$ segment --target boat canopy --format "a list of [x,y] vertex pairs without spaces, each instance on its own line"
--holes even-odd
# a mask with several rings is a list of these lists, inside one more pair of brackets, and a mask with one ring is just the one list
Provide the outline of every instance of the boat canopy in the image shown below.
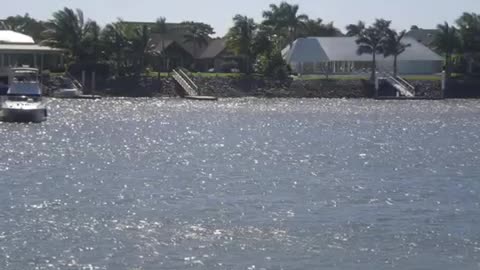
[[42,92],[38,78],[38,69],[30,68],[16,68],[12,70],[12,79],[9,90],[8,89],[7,95],[13,95],[17,96],[21,95],[30,96],[41,96]]

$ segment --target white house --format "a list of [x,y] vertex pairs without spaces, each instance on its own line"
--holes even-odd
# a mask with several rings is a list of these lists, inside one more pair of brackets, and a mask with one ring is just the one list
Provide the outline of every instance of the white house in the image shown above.
[[41,46],[35,43],[32,37],[16,32],[8,30],[0,30],[0,85],[8,85],[8,77],[11,67],[17,67],[26,66],[38,68],[40,70],[55,68],[63,65],[63,50],[46,46]]
[[[297,39],[291,46],[287,46],[282,52],[283,57],[292,68],[294,72],[302,74],[322,74],[326,73],[335,74],[351,74],[368,72],[371,69],[372,55],[366,54],[361,55],[357,54],[358,45],[356,43],[356,37],[309,37]],[[401,74],[432,74],[441,72],[443,65],[443,58],[424,45],[412,38],[407,37],[403,39],[403,43],[412,45],[406,49],[405,52],[398,56],[398,72]],[[391,72],[393,69],[393,57],[385,57],[377,53],[376,57],[378,70]]]

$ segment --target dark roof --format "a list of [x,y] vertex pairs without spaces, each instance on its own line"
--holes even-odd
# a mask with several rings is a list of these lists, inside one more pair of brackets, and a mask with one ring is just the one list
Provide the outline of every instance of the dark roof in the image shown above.
[[418,29],[414,30],[410,30],[406,35],[406,37],[410,37],[430,48],[432,48],[435,37],[435,36],[438,32],[438,30],[434,29]]
[[203,51],[207,49],[207,46],[203,45],[204,46],[198,46],[198,44],[194,50],[194,46],[192,42],[186,42],[186,40],[184,36],[184,33],[177,33],[159,34],[155,34],[155,33],[151,35],[151,41],[153,45],[157,48],[161,48],[162,44],[162,41],[166,43],[169,42],[174,42],[176,43],[191,55],[196,58],[200,58],[199,57],[203,52]]
[[215,40],[211,40],[208,46],[202,53],[199,57],[201,59],[208,59],[217,57],[220,54],[226,49],[226,39],[213,39]]
[[[189,27],[189,24],[181,23],[166,23],[168,33],[166,34],[152,33],[151,38],[151,46],[154,46],[157,53],[161,53],[162,47],[165,49],[175,43],[181,47],[193,57],[197,59],[205,59],[214,58],[224,51],[226,47],[226,41],[223,39],[208,39],[208,45],[198,46],[194,49],[192,42],[186,42],[185,37],[186,31]],[[154,22],[140,22],[124,21],[125,24],[138,26],[145,25],[152,28],[155,24]]]
[[158,54],[160,54],[165,50],[171,45],[176,42],[173,40],[169,40],[155,39],[155,38],[152,34],[152,41],[150,41],[150,48],[153,47],[153,51]]
[[188,53],[197,59],[207,59],[216,57],[225,50],[226,46],[226,39],[210,39],[208,45],[206,46],[197,47],[195,50],[195,56],[192,42],[186,42],[183,34],[168,33],[170,34],[152,34],[151,39],[151,44],[155,49],[156,53],[162,53],[162,46],[165,50],[174,43],[178,44],[182,48]]
[[[184,32],[189,26],[188,24],[176,23],[165,23],[166,27],[168,31],[175,31]],[[145,22],[127,21],[122,21],[124,24],[132,26],[141,26],[145,25],[151,28],[153,28],[156,24],[156,22]]]

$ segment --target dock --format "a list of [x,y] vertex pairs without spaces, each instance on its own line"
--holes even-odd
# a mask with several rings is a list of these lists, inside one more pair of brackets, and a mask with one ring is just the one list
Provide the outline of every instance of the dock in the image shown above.
[[218,97],[212,96],[185,96],[184,98],[186,99],[193,100],[210,101],[218,101]]
[[102,96],[96,95],[77,95],[79,96],[63,97],[56,97],[54,98],[61,99],[80,99],[93,100],[97,100],[102,98]]

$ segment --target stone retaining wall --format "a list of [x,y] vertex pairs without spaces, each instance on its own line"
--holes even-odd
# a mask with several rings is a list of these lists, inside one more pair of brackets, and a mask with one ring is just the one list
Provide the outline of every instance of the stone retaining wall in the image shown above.
[[[194,75],[193,79],[200,89],[200,94],[205,95],[221,97],[271,97],[286,98],[290,97],[295,98],[373,98],[374,94],[374,86],[366,80],[361,79],[355,80],[322,79],[318,80],[290,80],[280,81],[262,78],[254,77],[228,78],[230,77],[195,77]],[[138,77],[134,78],[120,78],[99,83],[96,93],[105,95],[116,96],[143,97],[156,96],[176,96],[178,92],[178,86],[172,78],[159,78]],[[410,81],[417,89],[417,95],[428,98],[441,98],[440,81]]]

